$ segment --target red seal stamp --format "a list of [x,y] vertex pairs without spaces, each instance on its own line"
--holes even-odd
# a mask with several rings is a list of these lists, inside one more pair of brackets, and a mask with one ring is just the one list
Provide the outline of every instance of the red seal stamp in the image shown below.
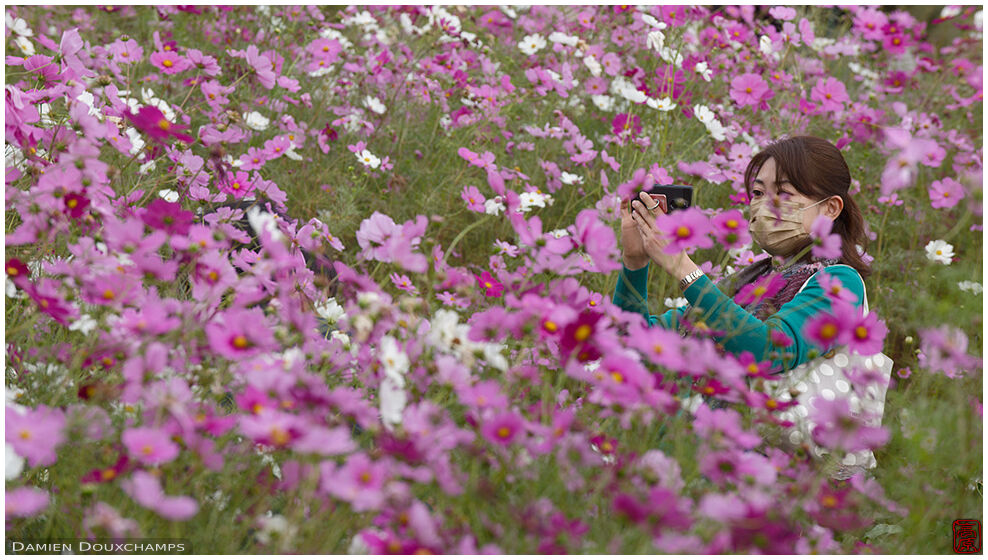
[[980,554],[982,549],[981,521],[974,519],[958,519],[953,522],[953,552],[960,554]]

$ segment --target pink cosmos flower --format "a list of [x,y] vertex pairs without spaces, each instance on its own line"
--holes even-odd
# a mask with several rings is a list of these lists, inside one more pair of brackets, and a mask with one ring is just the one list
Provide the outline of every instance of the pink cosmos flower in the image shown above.
[[167,51],[163,52],[159,51],[151,54],[149,59],[151,63],[165,74],[170,75],[182,72],[192,67],[192,63],[187,58],[172,51]]
[[155,141],[163,142],[174,136],[176,138],[186,143],[190,143],[194,142],[194,138],[179,131],[189,127],[172,123],[166,119],[163,113],[155,107],[149,106],[145,106],[140,108],[136,114],[128,111],[124,114],[130,121],[134,123],[134,126],[146,134]]
[[850,350],[866,356],[882,352],[883,343],[888,330],[884,322],[874,313],[863,314],[863,308],[858,308],[847,330],[847,345]]
[[64,413],[57,409],[52,409],[40,404],[36,409],[30,409],[19,411],[8,405],[5,414],[5,438],[7,443],[11,445],[17,454],[27,459],[31,467],[50,465],[57,460],[56,450],[65,440],[64,428],[65,424]]
[[137,503],[167,519],[175,521],[181,521],[191,518],[197,513],[199,508],[197,503],[193,498],[185,496],[174,497],[165,495],[160,482],[158,478],[144,471],[136,471],[130,479],[122,482],[121,486]]
[[480,433],[489,441],[504,446],[509,446],[524,430],[524,423],[522,418],[515,412],[508,411],[496,415],[486,420],[481,428]]
[[106,47],[108,52],[112,55],[114,61],[118,64],[127,64],[139,62],[143,59],[144,50],[135,39],[127,39],[126,41],[118,39]]
[[834,224],[833,220],[822,214],[817,217],[812,225],[810,234],[813,241],[813,245],[811,252],[814,257],[827,259],[840,257],[842,252],[841,250],[842,242],[839,234],[831,234],[831,230]]
[[477,187],[472,185],[466,185],[461,192],[461,197],[467,204],[467,209],[479,213],[485,213],[485,204],[486,198],[481,193]]
[[240,169],[244,171],[251,171],[259,169],[267,162],[267,155],[260,147],[250,147],[245,154],[242,155],[240,159],[241,163]]
[[796,10],[790,7],[780,6],[775,6],[769,9],[769,13],[772,17],[784,21],[789,21],[794,20],[797,14]]
[[493,277],[488,271],[484,271],[481,275],[476,276],[478,285],[486,297],[500,297],[504,290],[504,286]]
[[232,309],[223,313],[216,319],[207,324],[205,328],[210,347],[220,356],[233,360],[237,360],[273,349],[277,345],[272,332],[267,326],[267,322],[263,312],[259,309]]
[[713,234],[717,242],[725,249],[733,249],[745,246],[751,241],[750,233],[748,227],[748,222],[744,218],[743,213],[737,209],[733,209],[717,214],[711,221],[713,228]]
[[709,440],[716,434],[723,436],[720,441],[728,445],[750,449],[761,443],[761,439],[754,430],[747,431],[743,428],[741,416],[736,410],[728,409],[712,409],[705,403],[701,403],[694,413],[693,429],[697,435],[704,439]]
[[674,254],[684,250],[688,252],[698,248],[709,248],[713,246],[713,239],[708,235],[712,229],[710,219],[700,210],[695,207],[685,209],[666,214],[659,214],[656,223],[657,228],[670,241],[664,250],[669,254]]
[[965,196],[965,189],[959,182],[951,178],[943,178],[945,179],[933,181],[928,190],[932,208],[951,208],[957,205]]
[[857,302],[857,296],[850,290],[844,287],[838,278],[829,274],[821,271],[816,277],[824,293],[828,298],[840,300],[850,304]]
[[508,408],[508,398],[501,392],[500,385],[496,380],[487,380],[478,382],[476,384],[464,387],[458,391],[460,400],[467,405],[481,409],[490,408],[496,410],[502,410]]
[[585,90],[588,95],[606,95],[608,91],[609,85],[607,79],[602,76],[588,78],[585,83]]
[[384,486],[389,477],[388,468],[381,462],[373,462],[365,453],[361,452],[349,456],[343,467],[335,468],[329,463],[322,463],[321,487],[325,491],[349,503],[354,510],[358,512],[380,509],[384,502]]
[[888,23],[888,16],[876,8],[872,7],[868,7],[858,11],[854,18],[853,29],[861,34],[864,39],[871,40],[882,40],[884,34],[882,30]]
[[85,214],[85,210],[89,207],[90,201],[84,194],[72,192],[74,193],[69,193],[64,196],[65,213],[72,218],[78,218]]
[[400,275],[396,273],[392,273],[389,277],[397,289],[408,292],[414,295],[419,292],[407,275]]
[[146,465],[155,465],[169,462],[178,456],[180,448],[165,431],[157,428],[143,427],[127,429],[122,433],[121,440],[127,449],[130,455]]
[[6,490],[5,495],[5,507],[6,519],[22,517],[31,517],[39,513],[48,507],[49,501],[49,494],[37,488],[29,487],[22,487],[11,490]]
[[850,100],[844,83],[834,77],[828,77],[819,79],[816,84],[811,90],[810,99],[820,104],[820,109],[824,111],[839,111],[843,108],[843,104]]
[[254,183],[249,174],[243,171],[237,171],[235,174],[226,176],[225,180],[220,181],[218,185],[220,191],[231,195],[236,199],[241,199],[253,193],[254,189]]
[[816,425],[812,431],[812,437],[819,444],[833,450],[839,449],[844,451],[851,452],[880,447],[889,440],[889,432],[885,428],[867,426],[861,417],[852,413],[848,401],[844,399],[829,400],[822,397],[815,397],[810,404],[810,418]]
[[962,376],[966,370],[975,370],[980,371],[981,359],[967,354],[968,339],[966,333],[958,328],[943,325],[937,328],[925,329],[920,332],[920,347],[919,362],[920,366],[934,373],[941,373],[951,378]]
[[765,81],[760,75],[752,73],[748,73],[735,77],[731,82],[730,96],[738,105],[742,107],[746,106],[757,107],[764,101],[774,97],[774,93]]

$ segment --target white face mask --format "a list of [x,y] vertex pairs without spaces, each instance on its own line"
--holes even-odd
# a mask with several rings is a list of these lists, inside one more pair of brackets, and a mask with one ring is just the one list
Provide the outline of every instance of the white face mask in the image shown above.
[[793,255],[810,243],[811,239],[810,235],[803,226],[803,211],[827,201],[830,197],[805,207],[800,207],[798,203],[792,201],[780,200],[777,207],[778,215],[773,211],[772,205],[766,203],[764,198],[751,204],[750,209],[749,229],[752,237],[762,249],[774,256],[782,256],[787,257]]

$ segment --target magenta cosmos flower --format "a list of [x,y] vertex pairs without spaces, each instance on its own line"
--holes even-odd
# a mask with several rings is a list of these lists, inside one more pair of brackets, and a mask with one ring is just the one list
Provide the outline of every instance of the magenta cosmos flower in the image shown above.
[[493,416],[484,423],[480,431],[485,438],[493,443],[505,446],[510,445],[524,429],[524,424],[522,419],[518,414],[509,411]]
[[180,449],[167,433],[157,428],[143,427],[126,429],[123,433],[121,439],[129,454],[142,463],[149,465],[155,465],[169,462],[178,456]]
[[173,136],[184,142],[189,143],[195,142],[192,137],[180,132],[188,127],[172,123],[166,119],[164,115],[159,109],[149,106],[144,106],[135,114],[129,111],[125,113],[126,117],[140,130],[156,141],[164,142]]
[[384,486],[389,477],[388,469],[382,462],[374,462],[364,453],[357,453],[348,457],[346,463],[337,469],[332,469],[331,465],[324,463],[324,471],[321,476],[323,488],[330,494],[350,503],[355,512],[380,509],[384,502]]
[[785,286],[785,279],[779,274],[771,274],[762,277],[756,281],[746,285],[738,292],[734,299],[738,305],[745,306],[763,301],[773,297]]
[[504,286],[493,277],[488,271],[484,271],[481,275],[477,276],[478,285],[486,297],[500,297],[504,290]]
[[153,229],[160,230],[172,235],[188,235],[195,215],[190,211],[183,210],[180,204],[176,202],[168,202],[161,198],[157,198],[148,205],[141,217],[144,223]]

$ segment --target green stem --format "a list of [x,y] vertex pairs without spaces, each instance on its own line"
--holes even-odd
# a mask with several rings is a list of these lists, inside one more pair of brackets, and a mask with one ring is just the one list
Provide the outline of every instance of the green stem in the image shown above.
[[453,251],[458,243],[468,232],[481,224],[485,223],[490,220],[491,216],[487,214],[486,216],[464,228],[454,239],[446,251],[447,258],[453,254]]

